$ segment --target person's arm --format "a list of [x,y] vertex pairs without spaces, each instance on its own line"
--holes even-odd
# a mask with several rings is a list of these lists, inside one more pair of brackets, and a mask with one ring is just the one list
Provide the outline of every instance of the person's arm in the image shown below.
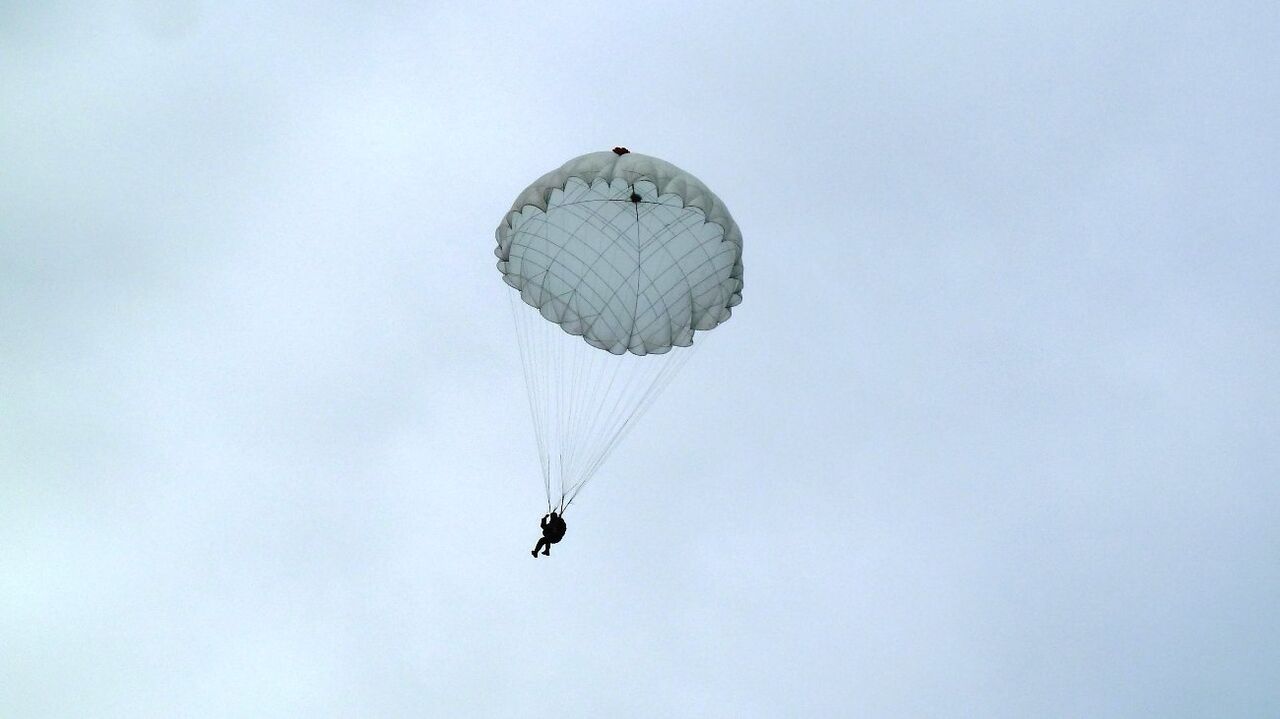
[[546,528],[548,524],[550,515],[548,514],[543,517],[540,524],[541,528]]

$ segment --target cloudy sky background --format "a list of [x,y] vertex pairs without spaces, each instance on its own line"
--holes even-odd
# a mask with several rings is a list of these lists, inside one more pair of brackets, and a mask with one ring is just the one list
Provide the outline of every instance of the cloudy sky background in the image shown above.
[[[866,3],[364,3],[200,4],[156,3],[0,3],[0,717],[699,716],[1274,716],[1280,713],[1280,245],[1279,10],[1275,3]],[[745,299],[576,503],[569,535],[550,561],[529,559],[544,499],[507,303],[491,254],[494,226],[525,184],[571,157],[621,144],[695,172],[729,204],[745,235]]]

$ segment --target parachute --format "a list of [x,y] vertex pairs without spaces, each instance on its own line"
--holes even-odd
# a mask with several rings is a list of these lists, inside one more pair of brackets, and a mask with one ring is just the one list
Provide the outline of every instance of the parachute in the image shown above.
[[617,148],[579,156],[534,182],[518,196],[496,231],[498,268],[506,284],[519,348],[549,510],[565,511],[635,423],[690,358],[696,333],[709,331],[729,319],[742,297],[742,237],[723,202],[692,174],[659,159]]

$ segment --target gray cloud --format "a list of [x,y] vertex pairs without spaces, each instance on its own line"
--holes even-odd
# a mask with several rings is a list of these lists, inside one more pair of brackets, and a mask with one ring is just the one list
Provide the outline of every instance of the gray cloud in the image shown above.
[[[813,7],[517,5],[479,2],[458,10],[383,3],[364,9],[107,3],[0,8],[0,589],[0,714],[7,716],[590,716],[1268,716],[1280,711],[1277,533],[1277,277],[1276,10],[1269,5],[1041,5]],[[550,562],[527,560],[542,499],[506,300],[491,256],[492,230],[519,189],[566,158],[622,144],[694,171],[728,203],[745,234],[746,297],[583,495],[569,536]]]

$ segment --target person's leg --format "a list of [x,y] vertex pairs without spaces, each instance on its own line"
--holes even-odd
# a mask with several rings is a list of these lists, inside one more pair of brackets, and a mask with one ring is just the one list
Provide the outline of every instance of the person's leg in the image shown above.
[[540,539],[535,547],[532,552],[532,555],[536,558],[539,552],[547,541],[545,537]]
[[552,543],[544,538],[545,546],[543,553],[544,555],[549,556]]

